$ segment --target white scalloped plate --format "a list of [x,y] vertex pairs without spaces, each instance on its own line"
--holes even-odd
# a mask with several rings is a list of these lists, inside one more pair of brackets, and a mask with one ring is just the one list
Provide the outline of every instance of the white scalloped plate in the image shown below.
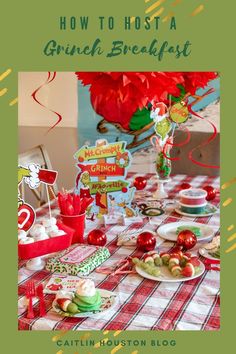
[[214,229],[208,225],[203,224],[190,221],[182,221],[178,222],[168,223],[159,227],[157,230],[158,235],[163,239],[175,242],[177,241],[177,236],[178,236],[176,232],[177,228],[182,226],[186,226],[186,230],[188,225],[189,226],[198,227],[201,231],[201,236],[197,237],[197,241],[206,241],[212,239],[215,233]]
[[152,280],[163,282],[170,282],[174,283],[179,282],[185,282],[199,277],[204,273],[205,269],[205,268],[204,264],[200,261],[199,272],[193,276],[191,277],[174,277],[169,270],[167,266],[164,266],[160,267],[161,273],[158,277],[154,276],[147,273],[141,268],[137,266],[135,268],[138,274],[145,278]]

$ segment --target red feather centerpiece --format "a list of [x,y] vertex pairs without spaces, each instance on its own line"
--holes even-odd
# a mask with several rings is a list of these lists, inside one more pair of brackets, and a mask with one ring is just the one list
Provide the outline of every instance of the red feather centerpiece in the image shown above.
[[90,85],[91,103],[96,113],[100,115],[109,122],[118,123],[125,129],[130,129],[130,122],[132,117],[137,111],[147,107],[149,103],[156,102],[168,102],[169,96],[179,97],[181,93],[180,87],[187,93],[194,94],[198,88],[202,88],[206,86],[209,81],[217,77],[217,73],[213,72],[76,72],[77,77],[81,80],[84,85]]

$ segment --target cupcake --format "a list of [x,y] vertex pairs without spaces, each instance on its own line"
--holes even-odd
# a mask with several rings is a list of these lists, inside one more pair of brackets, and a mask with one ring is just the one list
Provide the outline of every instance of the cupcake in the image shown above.
[[83,312],[87,312],[96,311],[100,309],[101,303],[101,299],[100,292],[96,289],[93,281],[89,279],[81,279],[78,284],[78,286],[76,290],[75,295],[72,301],[77,305],[79,311]]

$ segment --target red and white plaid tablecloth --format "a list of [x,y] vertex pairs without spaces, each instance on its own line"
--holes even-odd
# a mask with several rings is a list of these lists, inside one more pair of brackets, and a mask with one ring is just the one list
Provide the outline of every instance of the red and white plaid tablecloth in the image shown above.
[[[219,292],[220,280],[220,271],[205,271],[201,277],[186,282],[172,283],[158,282],[146,279],[136,274],[121,275],[111,276],[93,272],[88,276],[93,279],[98,288],[116,292],[118,296],[118,302],[112,310],[94,318],[63,318],[54,312],[51,307],[54,295],[46,295],[47,316],[39,319],[39,305],[36,299],[33,307],[36,315],[34,320],[26,318],[25,300],[24,295],[27,282],[32,279],[37,285],[42,282],[47,282],[52,274],[45,270],[33,272],[25,269],[25,262],[20,261],[19,268],[19,285],[18,289],[19,298],[18,302],[19,326],[20,330],[129,330],[220,330],[220,296]],[[117,246],[117,234],[126,229],[138,229],[146,225],[149,220],[145,218],[142,225],[134,224],[128,226],[112,225],[103,228],[107,236],[109,249],[111,256],[102,266],[108,266],[116,264],[120,260],[129,256],[141,256],[141,253],[134,248],[123,247]],[[184,182],[188,182],[194,187],[202,187],[209,184],[219,189],[219,178],[203,176],[190,177],[185,175],[175,175],[166,186],[170,199],[174,199],[179,191],[179,185]],[[218,213],[210,217],[198,218],[191,218],[179,215],[171,209],[159,217],[159,225],[180,220],[191,220],[210,225],[214,227],[216,234],[218,234],[220,221]],[[48,214],[48,207],[46,206],[37,211],[38,219]],[[160,251],[169,250],[174,244],[170,242],[165,242],[159,247]],[[87,221],[86,233],[96,227],[96,222]],[[149,183],[146,192],[155,190],[157,185]],[[55,216],[58,212],[57,207],[55,203],[51,205]],[[219,195],[211,204],[219,206]],[[154,181],[151,174],[145,175],[149,181]],[[132,180],[136,175],[131,173],[129,176]],[[157,228],[158,225],[150,225],[150,227]]]

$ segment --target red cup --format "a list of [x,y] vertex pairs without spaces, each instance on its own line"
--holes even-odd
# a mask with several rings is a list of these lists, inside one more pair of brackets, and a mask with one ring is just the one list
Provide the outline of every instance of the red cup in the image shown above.
[[55,171],[43,169],[40,169],[39,172],[38,176],[40,181],[50,185],[53,185],[57,177],[57,172]]
[[75,231],[72,240],[72,244],[79,243],[84,243],[84,239],[85,219],[85,213],[79,215],[75,215],[69,216],[60,214],[61,219],[63,223],[64,224],[69,227]]

